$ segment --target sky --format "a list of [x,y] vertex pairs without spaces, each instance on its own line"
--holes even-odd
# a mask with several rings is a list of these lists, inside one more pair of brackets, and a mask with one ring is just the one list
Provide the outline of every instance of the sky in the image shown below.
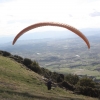
[[[0,0],[0,36],[5,36],[14,35],[16,34],[24,28],[30,25],[34,24],[38,22],[45,22],[43,21],[49,22],[47,21],[52,22],[52,21],[61,23],[68,24],[77,28],[77,29],[90,28],[100,28],[100,0]],[[54,31],[58,30],[60,31],[65,30],[61,28],[49,27],[42,27],[44,28],[40,28],[33,30],[36,31],[48,31],[52,30]]]

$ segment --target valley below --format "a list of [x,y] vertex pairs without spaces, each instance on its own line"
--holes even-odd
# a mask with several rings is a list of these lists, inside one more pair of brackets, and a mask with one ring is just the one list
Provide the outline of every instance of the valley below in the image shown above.
[[53,71],[66,74],[71,73],[71,74],[84,75],[92,76],[94,79],[99,80],[100,80],[100,37],[94,36],[90,36],[88,37],[91,47],[92,48],[88,49],[86,44],[85,44],[83,40],[77,37],[78,38],[68,38],[56,39],[52,38],[42,39],[30,40],[26,40],[20,41],[14,45],[15,46],[4,44],[6,45],[0,46],[0,47],[3,50],[7,51],[15,55],[17,55],[21,56],[25,58],[29,58],[33,60],[35,60],[39,63],[40,67],[44,67],[52,71]]

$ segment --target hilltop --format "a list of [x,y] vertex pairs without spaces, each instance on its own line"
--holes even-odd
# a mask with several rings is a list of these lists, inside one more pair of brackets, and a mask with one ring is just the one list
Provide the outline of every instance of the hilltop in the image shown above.
[[22,64],[17,62],[13,59],[8,57],[3,57],[5,56],[0,55],[0,100],[87,100],[88,97],[88,100],[99,100],[95,98],[93,98],[86,96],[81,95],[73,94],[73,92],[68,90],[67,91],[64,89],[60,89],[62,88],[57,87],[49,91],[48,91],[44,81],[40,75],[29,69],[25,66]]

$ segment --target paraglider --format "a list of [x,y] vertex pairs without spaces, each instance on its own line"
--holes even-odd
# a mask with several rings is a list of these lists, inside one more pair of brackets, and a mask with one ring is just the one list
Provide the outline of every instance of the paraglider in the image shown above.
[[32,29],[33,29],[44,26],[56,26],[60,27],[65,28],[73,32],[83,39],[87,45],[89,49],[90,47],[90,45],[88,40],[84,34],[83,36],[83,33],[79,31],[79,30],[74,27],[70,26],[71,25],[61,23],[51,22],[39,22],[41,23],[37,23],[29,26],[25,28],[18,33],[14,39],[12,44],[14,45],[18,38],[26,32]]

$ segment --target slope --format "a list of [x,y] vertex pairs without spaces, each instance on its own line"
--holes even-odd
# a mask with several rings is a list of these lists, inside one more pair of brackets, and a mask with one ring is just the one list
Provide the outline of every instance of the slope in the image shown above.
[[76,95],[69,91],[67,91],[63,89],[61,89],[57,87],[55,89],[48,91],[46,85],[45,86],[43,79],[42,81],[42,76],[39,75],[28,69],[24,66],[21,64],[16,62],[10,58],[5,57],[1,56],[0,57],[0,100],[87,100],[88,97],[88,100],[97,100],[99,99],[84,96],[80,95]]

